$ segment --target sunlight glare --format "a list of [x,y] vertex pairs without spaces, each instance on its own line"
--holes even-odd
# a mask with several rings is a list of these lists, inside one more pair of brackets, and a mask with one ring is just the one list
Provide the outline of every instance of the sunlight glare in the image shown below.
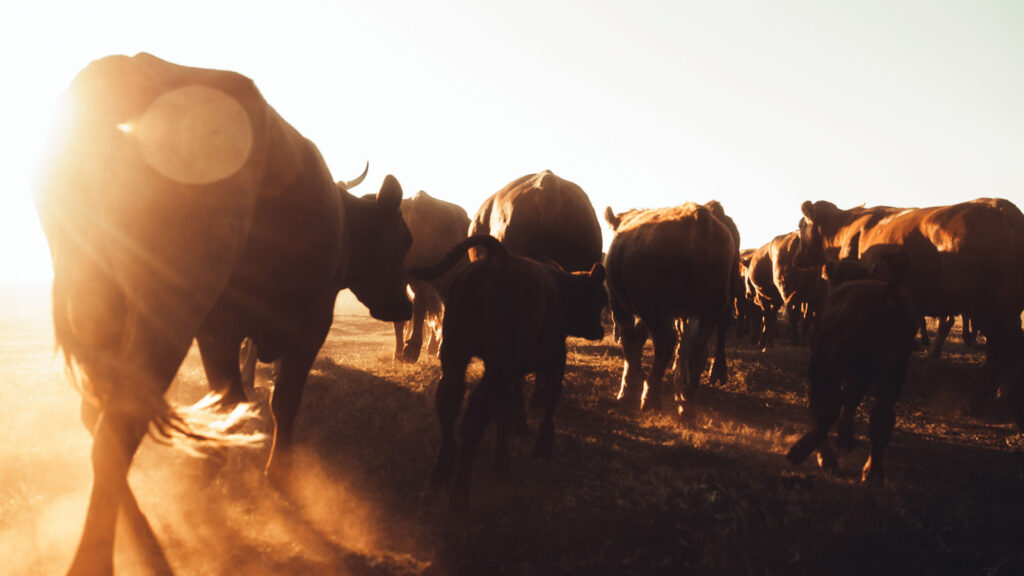
[[136,125],[128,125],[128,131],[121,124],[117,126],[123,133],[129,131],[136,136],[143,155],[150,165],[168,178],[187,184],[205,184],[225,179],[236,173],[248,160],[253,145],[253,131],[248,115],[243,107],[231,96],[219,90],[205,86],[189,85],[163,94],[152,103]]

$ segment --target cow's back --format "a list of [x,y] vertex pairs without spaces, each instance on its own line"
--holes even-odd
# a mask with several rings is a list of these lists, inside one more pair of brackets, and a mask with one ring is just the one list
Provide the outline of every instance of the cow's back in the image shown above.
[[134,57],[114,56],[95,61],[78,75],[67,91],[69,117],[62,133],[54,135],[37,191],[37,203],[54,261],[54,316],[56,335],[69,358],[116,348],[135,322],[153,324],[174,347],[187,346],[205,317],[229,286],[267,316],[283,295],[302,293],[308,303],[310,290],[325,290],[338,266],[342,216],[332,180],[317,150],[269,107],[250,79],[236,73],[178,66],[144,53]]
[[602,238],[597,216],[587,195],[579,186],[548,171],[527,175],[510,183],[485,201],[473,219],[469,234],[489,234],[500,240],[511,252],[542,261],[553,260],[569,271],[586,270],[601,260]]
[[728,296],[738,257],[732,234],[726,226],[703,207],[688,203],[678,207],[641,211],[624,220],[617,229],[606,258],[609,291],[612,298],[636,315],[664,315],[675,317],[697,313],[710,305],[721,305]]
[[1019,314],[1024,305],[1024,290],[1021,285],[1024,271],[1024,219],[1010,202],[1002,200],[982,199],[948,206],[904,210],[881,221],[860,238],[860,256],[869,266],[893,246],[904,246],[910,258],[910,267],[903,283],[921,314],[940,315],[967,312],[1007,314]]
[[435,198],[421,191],[411,197],[403,200],[401,206],[402,215],[413,237],[413,243],[406,257],[406,268],[430,266],[437,262],[455,245],[467,237],[470,221],[467,213],[461,206]]

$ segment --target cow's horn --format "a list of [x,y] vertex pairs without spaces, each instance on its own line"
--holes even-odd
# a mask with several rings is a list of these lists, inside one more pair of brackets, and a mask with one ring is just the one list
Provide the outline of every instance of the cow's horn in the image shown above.
[[354,179],[350,181],[344,183],[346,189],[350,189],[360,184],[365,178],[368,172],[369,164],[367,160],[366,166],[363,171],[361,175]]

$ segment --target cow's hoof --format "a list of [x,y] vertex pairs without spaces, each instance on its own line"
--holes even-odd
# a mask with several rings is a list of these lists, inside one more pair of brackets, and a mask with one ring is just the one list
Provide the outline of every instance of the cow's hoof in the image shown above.
[[834,454],[830,451],[820,451],[817,456],[817,463],[821,469],[830,475],[836,475],[839,470],[838,462]]
[[872,460],[870,455],[862,470],[862,474],[861,481],[870,485],[876,486],[880,486],[884,485],[886,480],[884,471],[881,465],[872,465]]

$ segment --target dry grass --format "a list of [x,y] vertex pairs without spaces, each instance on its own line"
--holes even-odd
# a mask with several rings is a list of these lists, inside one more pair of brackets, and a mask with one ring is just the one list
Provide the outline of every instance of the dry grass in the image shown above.
[[[792,468],[782,456],[804,427],[803,375],[808,351],[784,345],[764,354],[731,338],[729,385],[703,390],[700,411],[687,426],[668,414],[637,414],[612,402],[620,376],[620,352],[609,338],[599,344],[572,340],[564,394],[557,415],[556,457],[550,462],[531,459],[532,438],[514,442],[511,482],[497,481],[490,472],[490,444],[485,441],[475,477],[471,518],[461,523],[447,516],[444,499],[428,493],[427,482],[439,440],[432,393],[440,372],[436,358],[411,366],[392,362],[392,328],[343,308],[308,382],[295,437],[301,449],[302,486],[287,498],[264,484],[260,471],[266,450],[234,451],[201,461],[147,441],[139,455],[130,479],[175,568],[182,574],[646,574],[811,574],[1022,573],[1024,556],[1017,530],[1024,515],[1020,437],[999,411],[980,419],[962,416],[958,409],[979,378],[981,353],[965,349],[954,335],[941,361],[914,358],[888,460],[890,483],[870,488],[857,482],[867,442],[842,460],[844,474],[828,478],[810,463]],[[81,526],[89,486],[88,437],[77,422],[77,398],[53,361],[44,298],[24,298],[0,327],[0,435],[0,548],[7,574],[54,574],[66,568]],[[181,403],[196,400],[205,393],[201,368],[193,353],[183,367],[170,395]],[[259,367],[256,398],[265,413],[260,425],[268,431],[269,367]],[[130,550],[120,547],[119,566],[135,567]],[[862,413],[857,433],[866,433]]]

